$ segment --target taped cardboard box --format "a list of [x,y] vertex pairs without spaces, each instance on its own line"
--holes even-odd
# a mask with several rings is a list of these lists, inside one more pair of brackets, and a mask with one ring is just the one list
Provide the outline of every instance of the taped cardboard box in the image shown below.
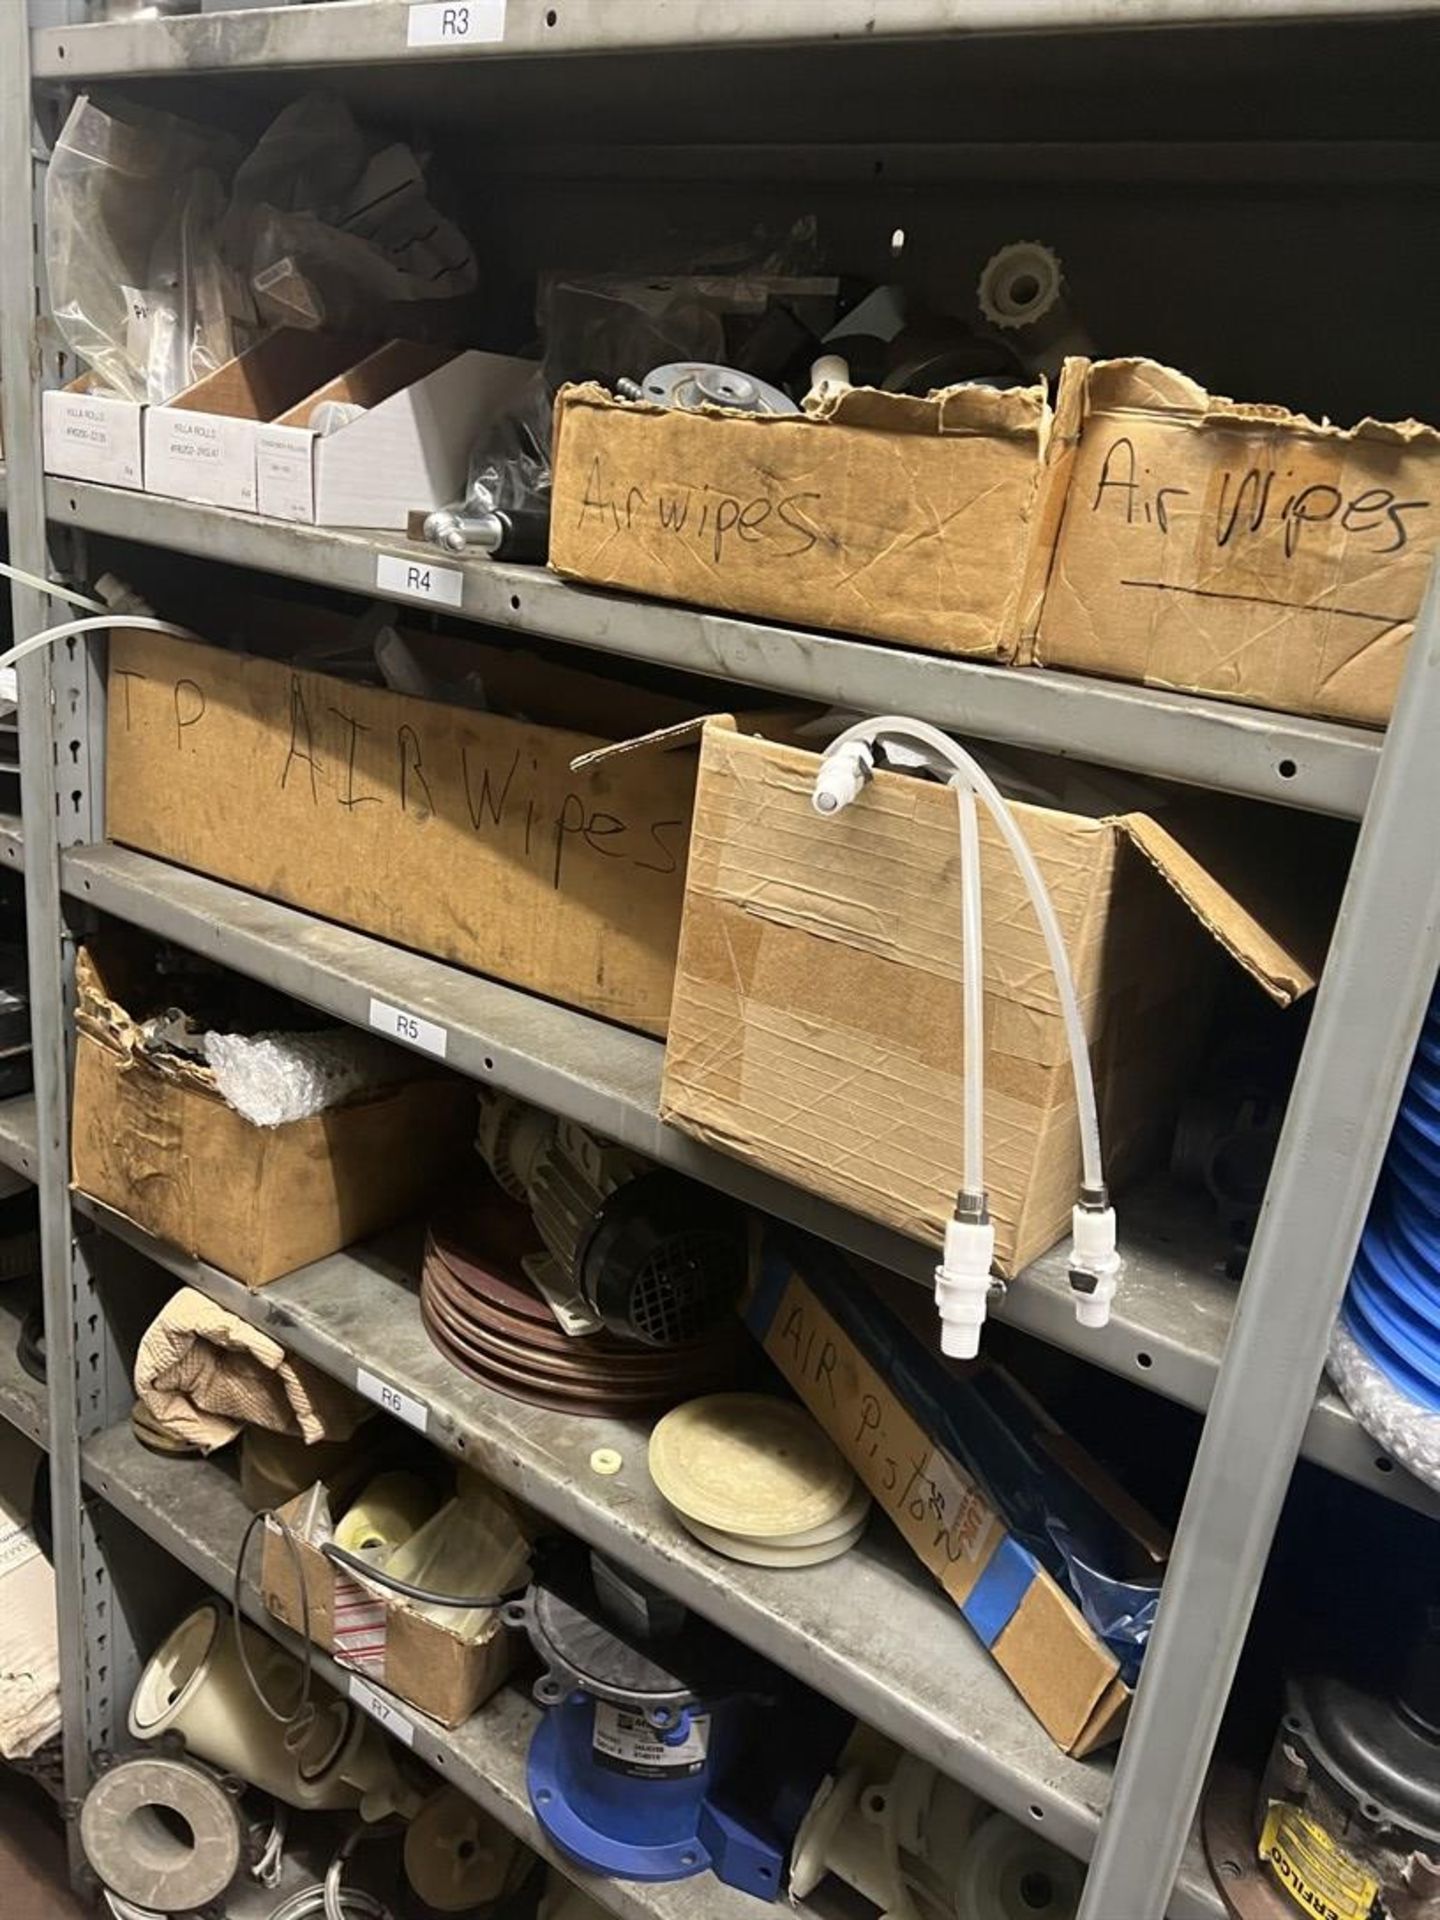
[[559,572],[595,584],[970,657],[1008,660],[1030,623],[1046,557],[1051,414],[1042,387],[1000,393],[977,387],[951,388],[923,398],[859,389],[830,392],[804,416],[764,416],[713,408],[694,412],[614,399],[598,385],[564,388],[557,399],[550,563]]
[[1387,721],[1440,534],[1440,432],[1412,420],[1390,424],[1367,419],[1348,431],[1272,406],[1238,404],[1209,394],[1186,376],[1144,360],[1066,363],[1057,402],[1057,463],[1070,471],[1034,652],[1037,662],[1325,718],[1381,726]]
[[311,1641],[343,1666],[384,1688],[448,1728],[460,1724],[499,1688],[510,1673],[513,1636],[504,1629],[498,1610],[491,1612],[473,1639],[415,1610],[402,1596],[384,1596],[333,1565],[320,1548],[335,1536],[330,1492],[319,1483],[278,1510],[289,1535],[288,1543],[273,1519],[265,1528],[261,1576],[262,1597],[270,1615],[298,1633],[304,1632],[307,1605]]
[[[967,1465],[966,1402],[957,1378],[895,1319],[828,1247],[771,1228],[760,1238],[744,1315],[751,1332],[869,1489],[881,1511],[944,1590],[1053,1740],[1065,1751],[1081,1758],[1119,1737],[1131,1697],[1118,1660],[1034,1552],[1008,1527],[998,1502]],[[1065,1470],[1091,1491],[1111,1492],[1100,1469],[1057,1429]],[[1163,1562],[1164,1540],[1153,1527],[1141,1529],[1155,1545],[1152,1577]],[[1116,1500],[1116,1515],[1129,1518],[1123,1500]]]
[[137,942],[109,937],[91,942],[76,958],[77,1020],[72,1132],[73,1185],[166,1242],[256,1287],[393,1224],[419,1207],[463,1160],[473,1123],[473,1097],[461,1082],[424,1070],[376,1094],[273,1129],[255,1126],[223,1101],[207,1068],[185,1058],[143,1051],[137,1023],[156,1011],[154,977]]
[[[883,770],[842,813],[819,815],[810,803],[819,757],[788,745],[747,738],[717,719],[704,731],[679,959],[662,1088],[662,1115],[699,1139],[917,1238],[939,1244],[960,1184],[963,1101],[958,823],[952,789]],[[1222,949],[1282,1005],[1312,988],[1328,934],[1326,877],[1343,851],[1321,827],[1305,861],[1264,810],[1091,814],[1019,803],[1013,812],[1047,882],[1067,948],[1091,1045],[1108,1176],[1117,1185],[1166,1142],[1179,1090],[1194,1059]],[[1011,1276],[1067,1232],[1080,1178],[1079,1131],[1061,1008],[1039,928],[1012,860],[982,811],[985,966],[985,1143],[998,1272]]]
[[[465,642],[456,645],[493,702],[526,713],[526,721],[404,695],[165,636],[122,630],[111,641],[107,766],[108,838],[642,1030],[664,1034],[671,999],[695,778],[698,718],[688,702]],[[576,771],[571,763],[639,725],[659,728],[661,737]]]

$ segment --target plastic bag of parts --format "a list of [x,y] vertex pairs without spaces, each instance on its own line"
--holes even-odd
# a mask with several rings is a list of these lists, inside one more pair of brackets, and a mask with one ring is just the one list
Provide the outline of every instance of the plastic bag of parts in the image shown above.
[[612,387],[621,376],[639,380],[653,367],[684,361],[730,364],[768,380],[808,386],[808,368],[824,333],[836,317],[840,288],[835,277],[752,272],[658,276],[544,277],[537,313],[545,342],[544,367],[552,390],[565,382],[593,379]]
[[45,179],[46,268],[54,315],[67,344],[107,389],[136,401],[158,403],[230,356],[233,289],[216,251],[216,223],[238,152],[230,138],[163,113],[127,106],[106,111],[84,93],[77,98],[58,138]]
[[1063,1522],[1052,1518],[1047,1529],[1063,1560],[1067,1576],[1065,1583],[1076,1600],[1088,1624],[1119,1661],[1122,1679],[1132,1688],[1138,1679],[1141,1660],[1153,1626],[1160,1593],[1159,1582],[1130,1582],[1105,1573],[1089,1564],[1079,1540]]
[[269,1128],[304,1119],[364,1096],[400,1078],[406,1069],[406,1057],[381,1039],[346,1028],[308,1034],[274,1033],[249,1036],[211,1031],[203,1035],[204,1056],[223,1100],[253,1125]]
[[[530,1578],[530,1545],[513,1506],[502,1494],[467,1479],[463,1491],[392,1552],[386,1570],[392,1577],[434,1593],[497,1598],[525,1586]],[[413,1603],[416,1612],[470,1640],[479,1636],[493,1615],[491,1608],[460,1609]]]
[[362,131],[345,104],[333,95],[307,95],[281,111],[235,174],[233,205],[225,226],[227,255],[244,266],[260,317],[268,323],[366,332],[417,332],[416,304],[447,302],[474,290],[479,276],[475,256],[460,230],[431,204],[421,159],[404,143],[382,144]]

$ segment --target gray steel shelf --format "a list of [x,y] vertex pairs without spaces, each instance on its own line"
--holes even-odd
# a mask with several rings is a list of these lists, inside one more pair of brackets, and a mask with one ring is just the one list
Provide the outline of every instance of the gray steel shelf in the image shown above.
[[27,1314],[39,1299],[39,1277],[33,1281],[12,1281],[0,1284],[0,1419],[15,1427],[40,1446],[48,1450],[49,1427],[47,1393],[44,1385],[31,1379],[18,1360],[18,1345],[21,1328]]
[[[844,1559],[798,1576],[731,1564],[703,1548],[674,1521],[648,1480],[645,1425],[555,1414],[478,1390],[431,1346],[420,1322],[412,1280],[417,1250],[396,1239],[332,1257],[257,1292],[149,1237],[113,1212],[77,1196],[77,1207],[182,1279],[352,1386],[362,1368],[426,1406],[429,1437],[585,1540],[638,1570],[806,1682],[1073,1853],[1088,1858],[1108,1791],[1110,1761],[1071,1761],[1052,1743],[942,1595],[881,1523]],[[1171,1915],[1218,1917],[1221,1907],[1195,1843],[1170,1908]],[[614,1477],[597,1476],[588,1463],[600,1446],[620,1452],[626,1464]],[[883,1641],[873,1634],[876,1619],[888,1622]]]
[[[659,1121],[660,1042],[128,850],[98,845],[64,856],[64,885],[83,901],[264,981],[351,1024],[367,1026],[372,998],[420,1015],[446,1028],[448,1065],[557,1112],[928,1287],[933,1277],[933,1250],[717,1152]],[[1205,1211],[1164,1186],[1121,1203],[1122,1236],[1128,1267],[1109,1327],[1096,1333],[1078,1327],[1062,1249],[1052,1250],[1009,1287],[996,1317],[1200,1411],[1207,1405],[1233,1314],[1236,1289],[1221,1271],[1222,1251]],[[1328,1387],[1315,1406],[1305,1440],[1306,1455],[1332,1470],[1421,1511],[1440,1513],[1440,1498],[1384,1456]]]
[[[707,6],[703,0],[672,0],[665,6],[620,5],[614,0],[564,0],[549,10],[534,0],[511,0],[497,44],[408,49],[404,8],[397,0],[349,0],[349,4],[281,7],[266,11],[134,20],[35,31],[30,44],[35,78],[66,79],[378,64],[410,60],[524,54],[818,45],[847,40],[917,38],[980,32],[1080,32],[1106,28],[1266,22],[1364,16],[1367,0],[1135,0],[1119,10],[1113,0],[882,0],[825,0],[824,6],[776,8],[766,0],[730,0],[726,6]],[[1387,0],[1386,12],[1422,11],[1426,0]]]
[[463,576],[463,617],[855,711],[873,713],[902,711],[964,733],[1353,819],[1363,811],[1384,736],[1372,731],[1072,674],[998,666],[763,623],[575,586],[544,569],[477,560],[455,563],[430,549],[374,533],[316,528],[132,492],[51,478],[45,485],[51,522],[233,563],[402,604],[426,606],[376,586],[377,557],[388,554],[421,558],[427,566],[452,566]]
[[[458,1728],[450,1731],[396,1700],[393,1712],[415,1729],[413,1751],[450,1784],[460,1789],[621,1920],[688,1920],[702,1900],[706,1920],[753,1920],[758,1904],[708,1875],[686,1882],[650,1887],[598,1878],[563,1860],[546,1842],[530,1808],[525,1785],[525,1758],[539,1711],[524,1694],[507,1687]],[[235,1481],[214,1461],[157,1456],[140,1446],[127,1423],[100,1434],[82,1447],[82,1477],[103,1499],[228,1601],[232,1591],[236,1558],[250,1516]],[[296,1651],[301,1643],[267,1614],[253,1578],[259,1543],[253,1541],[247,1579],[242,1589],[243,1611],[269,1634]],[[347,1691],[348,1675],[318,1650],[314,1656],[316,1671],[342,1694]]]

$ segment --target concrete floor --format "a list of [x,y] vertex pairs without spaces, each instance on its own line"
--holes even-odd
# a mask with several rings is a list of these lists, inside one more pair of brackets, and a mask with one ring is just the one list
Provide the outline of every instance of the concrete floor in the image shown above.
[[0,1915],[5,1920],[88,1920],[94,1910],[79,1903],[69,1890],[62,1826],[56,1808],[44,1792],[0,1763]]

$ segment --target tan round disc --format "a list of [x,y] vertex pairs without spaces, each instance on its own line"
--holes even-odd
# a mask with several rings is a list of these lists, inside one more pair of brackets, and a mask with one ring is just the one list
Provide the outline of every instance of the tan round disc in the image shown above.
[[686,1527],[702,1543],[726,1557],[747,1564],[779,1569],[810,1567],[825,1563],[846,1554],[859,1540],[865,1529],[864,1519],[844,1533],[823,1542],[795,1545],[788,1540],[778,1541],[742,1537],[714,1530],[680,1516]]
[[404,1843],[404,1872],[414,1892],[429,1906],[442,1913],[462,1913],[499,1898],[511,1883],[519,1841],[488,1814],[455,1789],[444,1789],[429,1800],[409,1824]]
[[854,1495],[855,1477],[841,1454],[806,1411],[794,1403],[757,1394],[719,1394],[692,1401],[667,1414],[654,1429],[649,1446],[649,1467],[657,1489],[683,1518],[720,1532],[760,1540],[790,1537],[827,1526],[843,1512]]

